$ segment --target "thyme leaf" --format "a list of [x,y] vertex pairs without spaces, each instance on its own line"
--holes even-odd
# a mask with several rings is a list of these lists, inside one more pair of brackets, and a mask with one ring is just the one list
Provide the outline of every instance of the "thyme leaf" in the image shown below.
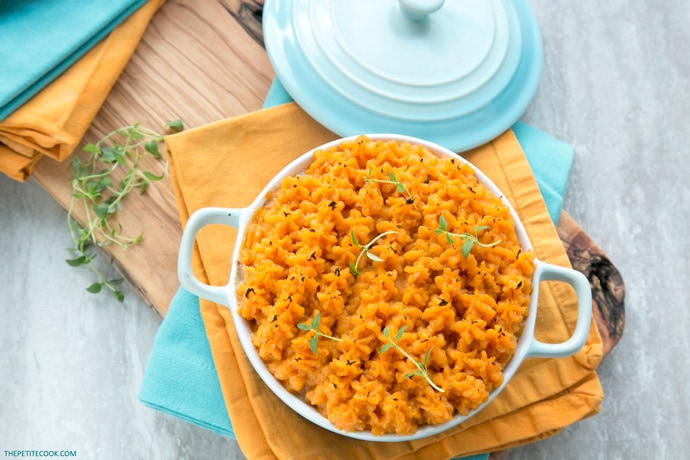
[[448,243],[452,245],[454,241],[453,237],[459,237],[462,241],[461,251],[464,257],[467,258],[475,244],[484,247],[491,247],[495,246],[501,242],[501,239],[495,241],[491,243],[483,243],[478,240],[478,232],[491,229],[489,225],[478,226],[473,229],[473,233],[465,232],[461,234],[453,233],[448,230],[448,225],[445,217],[441,215],[438,221],[438,225],[434,232],[437,234],[444,234]]
[[415,366],[416,370],[405,375],[404,378],[411,378],[415,376],[423,377],[437,392],[444,392],[444,390],[436,385],[429,376],[428,371],[428,364],[433,346],[428,349],[422,362],[418,362],[405,351],[398,343],[402,337],[407,327],[405,324],[397,332],[394,338],[391,338],[389,329],[387,326],[382,330],[384,335],[388,341],[379,349],[379,354],[383,354],[391,348],[393,348],[400,352],[403,356],[412,362]]
[[370,167],[368,174],[364,179],[366,183],[374,182],[384,184],[390,184],[395,186],[396,192],[404,196],[408,204],[413,204],[417,210],[417,208],[414,199],[411,194],[407,188],[402,182],[398,180],[392,172],[387,173],[388,180],[381,179],[377,179],[372,176],[372,170]]
[[[94,244],[100,247],[115,245],[125,250],[131,245],[137,245],[142,239],[142,233],[131,238],[122,234],[122,225],[114,225],[111,220],[123,207],[123,200],[131,191],[138,189],[142,194],[146,191],[150,183],[160,181],[166,176],[167,172],[158,175],[144,169],[142,161],[148,156],[158,159],[163,159],[158,147],[163,141],[163,135],[144,127],[139,123],[112,131],[95,143],[88,143],[83,148],[83,152],[87,154],[84,159],[76,155],[71,162],[73,177],[71,181],[72,196],[67,215],[68,224],[73,245],[69,250],[74,257],[65,261],[71,266],[88,266],[96,276],[98,280],[85,289],[91,293],[98,293],[104,288],[112,292],[120,303],[125,297],[117,287],[123,279],[106,279],[93,263],[94,255],[86,252]],[[179,119],[165,125],[166,133],[182,131],[183,126]],[[85,225],[80,226],[73,217],[78,206],[83,211]],[[114,181],[115,176],[122,177],[116,185]]]
[[358,268],[359,266],[359,262],[364,254],[367,258],[375,262],[383,262],[383,259],[376,255],[370,252],[371,246],[379,239],[389,234],[396,234],[398,231],[387,231],[380,234],[364,245],[359,242],[354,232],[354,229],[351,229],[351,237],[353,245],[361,249],[355,263],[349,263],[349,267],[351,272],[355,277],[361,274]]
[[320,326],[320,312],[317,312],[315,316],[312,319],[311,323],[301,323],[297,324],[298,329],[305,331],[311,331],[315,334],[310,338],[309,343],[310,348],[314,355],[318,354],[317,353],[318,345],[318,341],[319,337],[322,337],[336,341],[342,341],[342,339],[328,335],[323,333],[319,330]]

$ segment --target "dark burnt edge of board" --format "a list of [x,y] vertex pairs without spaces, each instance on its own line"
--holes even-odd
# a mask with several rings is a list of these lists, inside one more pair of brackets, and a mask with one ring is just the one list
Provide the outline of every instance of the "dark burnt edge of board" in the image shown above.
[[602,339],[604,357],[619,342],[623,335],[625,323],[625,287],[622,275],[612,262],[577,223],[574,219],[564,212],[561,216],[557,230],[573,268],[586,276],[590,283],[592,291],[593,314]]
[[247,34],[256,42],[261,46],[264,47],[262,24],[263,0],[218,0],[222,6],[240,25]]

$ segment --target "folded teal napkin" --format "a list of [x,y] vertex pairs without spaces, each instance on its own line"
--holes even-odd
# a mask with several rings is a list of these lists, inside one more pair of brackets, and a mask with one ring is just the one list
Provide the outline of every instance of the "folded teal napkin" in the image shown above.
[[234,437],[234,433],[228,416],[208,341],[199,309],[199,298],[181,288],[176,294],[157,334],[139,394],[139,399],[147,406],[172,415],[222,435]]
[[[174,298],[158,332],[140,390],[139,399],[145,405],[228,436],[234,436],[221,391],[217,374],[213,362],[209,343],[205,334],[200,312],[198,298],[181,288]],[[513,128],[534,173],[541,192],[544,197],[552,220],[557,223],[574,154],[573,147],[519,121]],[[292,101],[290,97],[279,82],[274,80],[263,107],[268,107]],[[484,460],[489,456],[479,455],[465,459]]]
[[28,0],[0,0],[0,121],[22,105],[67,69],[139,7],[147,0],[70,0],[50,1]]

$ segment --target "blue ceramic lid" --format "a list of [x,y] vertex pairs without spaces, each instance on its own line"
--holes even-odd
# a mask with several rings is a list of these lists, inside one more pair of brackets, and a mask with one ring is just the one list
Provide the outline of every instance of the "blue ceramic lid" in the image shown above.
[[498,136],[520,118],[534,96],[541,71],[542,45],[538,27],[526,0],[265,0],[263,16],[265,46],[278,78],[291,96],[305,111],[330,130],[343,137],[372,132],[383,132],[408,135],[428,140],[459,152],[473,148]]

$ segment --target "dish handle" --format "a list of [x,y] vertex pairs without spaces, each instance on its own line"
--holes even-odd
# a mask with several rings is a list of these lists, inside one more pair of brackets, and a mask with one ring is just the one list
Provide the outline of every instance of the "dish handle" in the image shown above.
[[581,273],[575,270],[562,267],[540,261],[535,271],[534,279],[537,286],[540,282],[549,280],[560,281],[570,284],[576,292],[578,305],[577,310],[577,320],[574,332],[569,339],[564,342],[556,344],[544,343],[533,337],[532,341],[527,350],[526,357],[563,357],[573,355],[582,348],[588,337],[592,313],[592,293],[588,279]]
[[196,295],[205,299],[228,306],[229,299],[226,294],[226,286],[212,286],[202,282],[194,275],[191,263],[193,247],[197,234],[203,227],[213,224],[220,224],[238,228],[244,209],[209,207],[197,210],[190,217],[184,229],[180,245],[177,268],[179,280],[183,288]]

